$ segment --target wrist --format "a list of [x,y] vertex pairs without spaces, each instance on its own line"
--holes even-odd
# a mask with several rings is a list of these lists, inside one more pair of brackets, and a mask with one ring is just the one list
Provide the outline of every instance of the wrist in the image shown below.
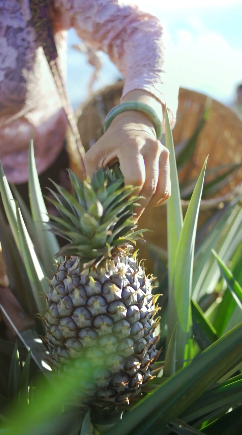
[[145,114],[141,112],[133,110],[129,110],[118,115],[113,119],[112,124],[115,127],[124,127],[130,129],[142,130],[147,131],[147,132],[152,134],[152,136],[156,137],[156,133],[154,124],[150,118]]
[[148,105],[154,110],[161,121],[162,122],[164,111],[164,106],[155,96],[144,90],[136,89],[132,91],[131,91],[124,96],[121,100],[121,102],[135,101],[147,104]]

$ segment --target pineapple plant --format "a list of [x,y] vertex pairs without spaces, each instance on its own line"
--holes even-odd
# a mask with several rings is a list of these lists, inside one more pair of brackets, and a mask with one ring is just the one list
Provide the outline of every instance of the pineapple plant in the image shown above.
[[[136,230],[132,215],[132,207],[136,201],[131,187],[125,187],[117,169],[98,172],[92,181],[86,180],[83,184],[70,172],[74,196],[56,186],[53,203],[57,206],[60,216],[51,216],[51,231],[43,231],[50,227],[38,184],[32,148],[30,152],[30,197],[33,201],[32,220],[17,197],[19,207],[13,199],[5,175],[0,167],[0,189],[16,245],[8,243],[8,234],[2,221],[0,227],[1,239],[6,256],[11,287],[29,314],[33,316],[38,310],[44,322],[49,352],[38,336],[43,333],[37,320],[34,329],[18,331],[11,314],[0,305],[0,309],[13,325],[23,345],[13,351],[7,394],[0,392],[0,433],[11,435],[81,435],[104,433],[108,435],[146,435],[152,433],[159,435],[198,433],[240,435],[242,430],[241,415],[242,386],[241,365],[241,305],[242,301],[241,276],[241,196],[228,206],[216,224],[195,250],[195,234],[205,170],[204,165],[183,222],[172,135],[168,125],[166,136],[171,155],[171,172],[172,194],[167,206],[168,222],[168,279],[169,289],[168,310],[162,302],[162,317],[159,323],[161,339],[165,342],[164,361],[155,362],[159,352],[155,348],[155,327],[159,319],[154,320],[157,309],[155,305],[156,297],[151,295],[153,277],[144,275],[143,267],[132,250],[132,246],[140,235]],[[65,237],[69,244],[61,248],[57,255],[58,261],[53,265],[54,254],[59,250],[53,232]],[[0,339],[0,352],[10,352],[10,342]],[[41,372],[39,378],[28,372],[29,363]],[[48,374],[43,363],[48,358],[54,370]],[[210,302],[214,293],[218,294],[221,301]],[[27,276],[14,274],[17,268]],[[147,383],[154,372],[160,374]],[[230,271],[225,265],[230,260]],[[32,351],[27,356],[25,348]],[[221,281],[219,267],[223,277]]]
[[59,216],[51,216],[52,220],[49,224],[53,232],[70,241],[56,255],[65,257],[58,264],[54,277],[49,281],[49,292],[46,298],[46,313],[43,317],[47,332],[45,337],[50,353],[50,364],[59,371],[67,359],[74,358],[79,366],[83,363],[83,371],[89,363],[95,372],[93,382],[83,386],[87,402],[100,408],[113,407],[126,402],[133,396],[138,394],[145,383],[152,378],[152,367],[159,354],[156,348],[157,337],[155,330],[159,320],[154,319],[157,309],[155,302],[158,296],[152,296],[152,276],[146,276],[144,268],[137,258],[137,252],[132,253],[133,245],[143,231],[136,231],[132,213],[133,206],[137,200],[132,187],[124,186],[121,171],[117,168],[101,170],[90,180],[81,181],[71,170],[69,173],[73,191],[73,195],[54,183],[58,193],[51,191],[54,197],[51,201],[59,212]]

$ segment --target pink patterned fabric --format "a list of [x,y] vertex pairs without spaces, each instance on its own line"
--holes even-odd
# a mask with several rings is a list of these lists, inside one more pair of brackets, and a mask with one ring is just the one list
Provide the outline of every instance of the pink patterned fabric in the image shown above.
[[[6,175],[11,182],[20,183],[27,181],[28,149],[31,135],[34,139],[37,168],[40,174],[54,162],[63,145],[67,123],[49,68],[42,49],[38,44],[31,20],[29,0],[0,0],[0,156]],[[127,1],[119,0],[52,0],[52,22],[64,76],[66,68],[66,31],[73,26],[82,40],[92,48],[106,52],[125,78],[124,95],[135,89],[144,89],[166,104],[175,117],[177,106],[177,93],[173,91],[174,99],[166,95],[165,84],[163,34],[163,28],[158,19],[143,12]],[[80,86],[82,85],[80,69]]]

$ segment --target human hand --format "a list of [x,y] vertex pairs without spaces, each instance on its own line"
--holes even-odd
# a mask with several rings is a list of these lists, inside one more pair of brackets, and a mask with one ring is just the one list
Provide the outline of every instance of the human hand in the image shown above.
[[132,185],[137,188],[135,193],[145,198],[139,200],[140,206],[134,209],[134,213],[138,219],[147,205],[152,206],[159,206],[170,197],[169,151],[156,139],[155,131],[153,124],[145,114],[135,111],[128,111],[120,114],[114,119],[106,132],[86,154],[84,161],[87,174],[90,176],[100,168],[118,160],[123,174],[126,185]]

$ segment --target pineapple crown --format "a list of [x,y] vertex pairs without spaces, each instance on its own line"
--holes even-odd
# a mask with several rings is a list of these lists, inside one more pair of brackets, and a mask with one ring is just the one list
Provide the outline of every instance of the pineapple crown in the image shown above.
[[75,255],[79,257],[82,265],[88,266],[99,263],[105,259],[111,258],[124,249],[132,247],[137,239],[142,237],[142,232],[145,230],[134,231],[136,227],[133,218],[133,208],[138,198],[134,193],[135,188],[131,186],[124,186],[124,179],[118,165],[111,169],[100,169],[97,173],[93,175],[92,180],[88,178],[82,182],[71,170],[68,170],[73,192],[72,194],[51,180],[59,193],[50,190],[55,199],[48,198],[53,204],[59,212],[59,216],[49,215],[51,220],[49,223],[52,232],[66,239],[71,242],[61,248],[56,257],[64,255],[68,256]]

